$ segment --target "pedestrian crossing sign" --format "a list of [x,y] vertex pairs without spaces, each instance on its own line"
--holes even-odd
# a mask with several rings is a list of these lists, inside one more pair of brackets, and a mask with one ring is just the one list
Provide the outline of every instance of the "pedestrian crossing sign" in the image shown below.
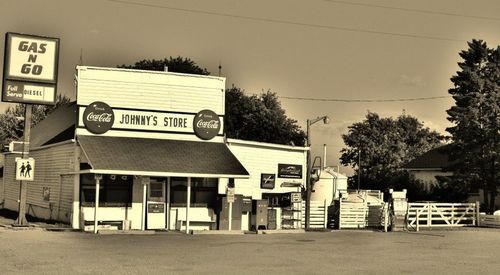
[[35,162],[34,158],[19,158],[19,157],[15,159],[16,161],[16,180],[25,181],[33,181],[34,179],[34,174]]

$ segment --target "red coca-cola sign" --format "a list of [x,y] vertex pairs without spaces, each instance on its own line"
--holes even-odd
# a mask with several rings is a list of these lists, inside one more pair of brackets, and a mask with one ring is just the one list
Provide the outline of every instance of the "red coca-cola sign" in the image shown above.
[[108,105],[106,103],[97,101],[92,103],[84,109],[83,118],[83,122],[86,129],[90,132],[97,134],[102,134],[108,131],[112,126],[114,122],[114,114],[112,108]]
[[201,139],[205,140],[209,140],[216,136],[219,132],[221,128],[221,123],[218,115],[214,112],[210,110],[202,110],[196,114],[193,123],[193,128],[196,135]]

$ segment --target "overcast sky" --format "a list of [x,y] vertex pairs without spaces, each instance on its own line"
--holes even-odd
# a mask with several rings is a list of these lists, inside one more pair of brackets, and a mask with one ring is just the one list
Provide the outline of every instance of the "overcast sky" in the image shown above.
[[[474,38],[485,40],[491,48],[500,45],[500,2],[492,0],[398,0],[347,0],[343,1],[311,0],[197,0],[88,0],[84,1],[54,0],[1,0],[0,5],[0,33],[13,32],[59,37],[61,41],[58,91],[75,99],[73,74],[83,51],[83,65],[111,67],[122,64],[131,64],[138,60],[174,56],[189,57],[214,75],[218,74],[218,64],[222,64],[222,76],[227,77],[227,86],[235,85],[245,89],[250,94],[269,89],[283,97],[302,97],[340,99],[392,99],[448,96],[447,90],[451,87],[450,77],[458,70],[459,52],[467,47],[466,42]],[[448,125],[445,111],[454,103],[450,97],[425,101],[366,103],[352,103],[297,100],[282,98],[281,102],[290,117],[296,119],[305,130],[306,119],[324,115],[330,116],[332,122],[328,125],[315,124],[312,128],[313,155],[322,154],[322,144],[328,144],[328,164],[337,165],[342,142],[341,136],[353,122],[361,121],[369,110],[384,116],[399,116],[403,111],[418,118],[427,126],[442,133]],[[0,103],[0,112],[4,110],[8,104]],[[0,52],[5,48],[2,42]]]

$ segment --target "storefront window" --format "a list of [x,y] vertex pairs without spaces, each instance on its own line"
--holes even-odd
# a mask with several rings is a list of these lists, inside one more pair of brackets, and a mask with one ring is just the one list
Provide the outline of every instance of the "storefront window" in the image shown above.
[[[99,206],[102,207],[121,207],[130,206],[132,201],[132,186],[133,180],[132,176],[118,175],[104,175],[100,183]],[[80,200],[82,206],[95,206],[95,190],[96,182],[93,174],[82,174],[80,177]]]
[[289,207],[290,205],[290,193],[263,193],[262,196],[263,199],[267,199],[268,201],[268,205],[271,207]]
[[[217,193],[218,189],[218,179],[214,178],[191,178],[191,207],[203,207],[214,208],[216,204]],[[172,207],[186,207],[187,191],[187,178],[171,178],[171,192],[170,197]]]

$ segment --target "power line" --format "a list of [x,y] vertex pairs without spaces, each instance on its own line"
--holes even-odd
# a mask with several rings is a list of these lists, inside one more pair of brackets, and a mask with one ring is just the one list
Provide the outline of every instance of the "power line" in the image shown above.
[[280,98],[285,99],[297,100],[312,101],[321,101],[334,102],[357,103],[362,103],[385,102],[399,102],[418,101],[433,100],[438,99],[451,98],[451,96],[444,96],[428,97],[410,98],[388,99],[344,99],[322,98],[316,98],[296,97],[280,96]]
[[274,19],[231,14],[227,13],[214,12],[199,10],[182,8],[138,2],[123,0],[105,0],[111,2],[129,5],[141,6],[145,7],[158,8],[179,11],[183,12],[209,15],[240,19],[263,22],[274,23],[298,26],[334,30],[352,32],[356,32],[398,37],[433,40],[456,42],[466,42],[463,40],[449,38],[414,34],[402,33],[388,32],[355,28],[350,28],[331,25],[326,25],[307,23],[298,22],[286,20]]
[[427,10],[421,9],[405,8],[390,6],[371,4],[355,2],[351,2],[339,0],[324,0],[324,1],[338,4],[355,6],[359,6],[375,8],[395,10],[402,11],[419,13],[437,15],[469,18],[485,20],[489,20],[500,21],[500,18],[496,17],[481,16],[475,15],[460,14],[456,13],[436,11]]

